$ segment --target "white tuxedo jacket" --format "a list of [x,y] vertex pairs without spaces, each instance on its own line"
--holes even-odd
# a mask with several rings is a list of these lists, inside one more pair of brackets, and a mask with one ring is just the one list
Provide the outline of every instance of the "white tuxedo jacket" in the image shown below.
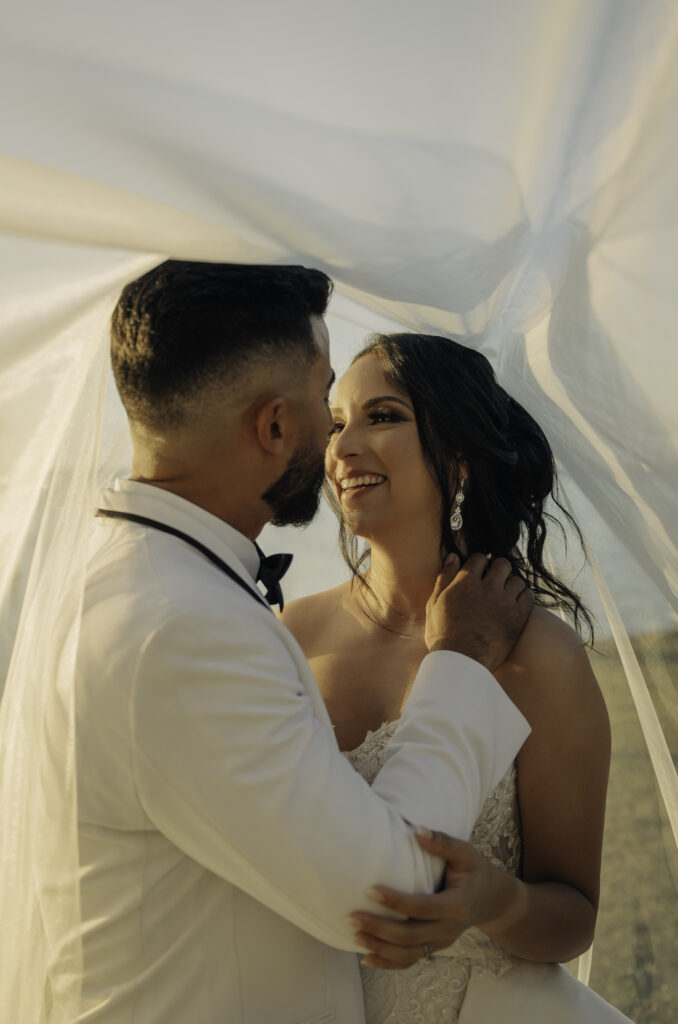
[[[425,658],[376,782],[371,789],[339,752],[325,706],[301,649],[283,624],[191,546],[174,537],[130,522],[98,519],[89,567],[76,675],[76,720],[84,980],[80,1020],[115,1024],[360,1024],[364,1020],[354,940],[346,915],[371,905],[364,891],[377,882],[412,891],[432,890],[439,880],[442,865],[421,852],[408,823],[423,824],[467,839],[486,797],[506,771],[530,729],[487,670],[460,655],[440,651]],[[172,525],[203,543],[253,586],[258,560],[253,544],[225,523],[177,496],[138,482],[120,481],[103,496],[101,506],[131,512]]]

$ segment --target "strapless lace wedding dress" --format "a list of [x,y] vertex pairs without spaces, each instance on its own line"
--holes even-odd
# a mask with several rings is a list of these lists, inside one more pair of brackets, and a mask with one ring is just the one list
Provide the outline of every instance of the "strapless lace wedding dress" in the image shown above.
[[[361,964],[361,972],[367,1024],[454,1024],[457,1020],[472,971],[500,976],[511,970],[512,961],[500,946],[472,927],[464,932],[451,948],[452,955],[438,955],[429,961],[422,961],[403,971],[387,971]],[[521,855],[521,838],[518,806],[516,769],[514,764],[487,799],[471,836],[471,843],[494,865],[517,874]],[[390,722],[369,733],[359,747],[345,754],[357,771],[371,784],[382,766],[386,747],[394,733],[397,722]]]

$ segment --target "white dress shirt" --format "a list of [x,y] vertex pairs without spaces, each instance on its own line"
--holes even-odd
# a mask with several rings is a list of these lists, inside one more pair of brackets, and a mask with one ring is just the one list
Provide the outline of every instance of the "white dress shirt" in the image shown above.
[[[441,865],[420,850],[408,821],[468,838],[482,804],[523,744],[530,728],[487,670],[463,656],[442,651],[425,657],[379,776],[371,789],[339,752],[327,712],[303,653],[284,625],[194,548],[175,537],[126,521],[97,519],[83,611],[76,679],[77,764],[84,960],[82,1020],[121,1024],[361,1024],[363,1012],[352,929],[345,917],[353,910],[372,907],[364,891],[377,882],[412,891],[431,890],[440,878]],[[213,551],[253,587],[258,565],[254,544],[227,524],[171,492],[122,479],[101,498],[101,507],[143,515],[184,531]]]

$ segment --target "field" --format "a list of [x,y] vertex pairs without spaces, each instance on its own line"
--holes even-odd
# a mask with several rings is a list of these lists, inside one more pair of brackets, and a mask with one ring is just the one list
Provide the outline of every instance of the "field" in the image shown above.
[[[639,1024],[676,1024],[678,1020],[678,852],[668,823],[623,669],[611,645],[602,643],[590,658],[609,707],[613,733],[613,756],[608,801],[600,915],[593,953],[591,986]],[[633,638],[633,644],[675,761],[678,757],[678,633]]]

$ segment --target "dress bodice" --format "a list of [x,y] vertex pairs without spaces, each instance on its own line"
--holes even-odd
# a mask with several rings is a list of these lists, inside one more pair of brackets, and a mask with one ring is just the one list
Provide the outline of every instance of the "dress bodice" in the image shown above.
[[[472,970],[500,975],[511,969],[511,959],[499,945],[476,929],[470,928],[463,933],[450,949],[450,955],[438,955],[429,961],[422,961],[405,970],[391,972],[361,964],[361,972],[367,1024],[455,1024]],[[472,833],[471,844],[494,865],[517,875],[521,856],[521,838],[517,791],[517,771],[514,763],[486,800]],[[360,746],[345,754],[357,771],[371,784],[382,766],[387,745],[394,733],[397,722],[385,722],[377,730],[369,732]]]

